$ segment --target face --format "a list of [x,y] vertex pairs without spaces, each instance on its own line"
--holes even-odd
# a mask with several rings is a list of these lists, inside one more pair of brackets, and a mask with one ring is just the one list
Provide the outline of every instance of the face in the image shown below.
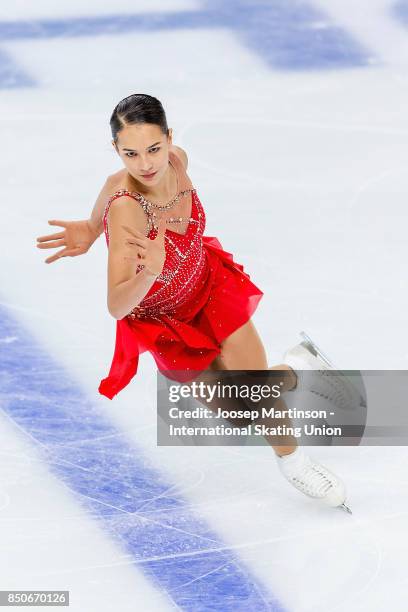
[[[169,130],[169,136],[165,136],[158,125],[145,123],[143,124],[130,125],[122,128],[118,134],[117,144],[113,141],[111,142],[121,158],[130,175],[138,182],[147,188],[158,184],[167,172],[169,159],[169,148],[172,143],[172,129]],[[150,178],[143,175],[155,173],[153,177]]]

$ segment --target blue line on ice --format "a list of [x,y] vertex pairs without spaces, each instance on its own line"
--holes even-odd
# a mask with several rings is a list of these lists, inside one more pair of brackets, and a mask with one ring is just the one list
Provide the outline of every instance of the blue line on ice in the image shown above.
[[1,408],[36,444],[36,448],[53,474],[69,488],[77,501],[83,504],[109,535],[129,556],[129,561],[142,571],[183,610],[208,610],[266,612],[284,612],[283,608],[272,594],[252,577],[248,570],[204,520],[189,509],[188,501],[172,491],[176,486],[150,465],[148,458],[128,442],[125,437],[70,379],[66,371],[48,356],[18,321],[14,320],[5,308],[0,307],[0,370]]
[[[293,0],[209,0],[202,0],[200,11],[158,12],[135,14],[80,17],[0,22],[0,40],[13,41],[28,39],[70,38],[84,36],[111,35],[115,36],[132,31],[157,32],[161,30],[197,29],[224,29],[235,33],[241,43],[261,57],[269,67],[281,70],[308,70],[345,68],[370,64],[370,54],[344,30],[334,24],[323,14],[305,2]],[[23,87],[35,84],[9,57],[3,55],[0,59],[0,88]]]
[[392,12],[394,16],[395,17],[405,25],[408,25],[408,0],[398,0],[394,6],[392,8]]

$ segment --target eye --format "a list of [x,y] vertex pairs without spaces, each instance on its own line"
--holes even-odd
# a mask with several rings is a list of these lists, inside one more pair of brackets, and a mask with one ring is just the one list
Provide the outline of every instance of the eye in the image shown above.
[[[133,157],[137,155],[136,153],[132,152],[127,152],[125,155],[128,157]],[[152,152],[155,153],[160,150],[160,147],[155,147],[149,150],[151,151],[148,152]]]

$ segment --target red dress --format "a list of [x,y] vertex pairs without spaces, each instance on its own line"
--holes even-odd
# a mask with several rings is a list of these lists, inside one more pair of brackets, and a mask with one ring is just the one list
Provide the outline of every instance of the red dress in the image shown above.
[[[175,153],[169,152],[170,163],[176,171],[179,193],[183,191],[191,196],[191,214],[185,235],[166,228],[165,237],[166,258],[163,270],[139,305],[123,318],[116,321],[116,338],[113,358],[108,376],[101,381],[98,389],[101,394],[111,399],[130,382],[137,371],[139,355],[147,350],[151,353],[160,371],[169,378],[181,382],[193,380],[201,371],[205,370],[220,352],[220,343],[233,332],[249,320],[263,295],[262,291],[253,284],[241,265],[233,261],[233,256],[224,250],[216,237],[203,236],[206,220],[203,207],[181,161]],[[143,199],[140,194],[122,189],[111,196],[105,208],[103,219],[106,241],[109,247],[107,216],[111,203],[122,195],[133,197],[140,205]],[[148,238],[154,238],[157,232],[156,228],[149,226]],[[143,267],[138,264],[136,273]]]

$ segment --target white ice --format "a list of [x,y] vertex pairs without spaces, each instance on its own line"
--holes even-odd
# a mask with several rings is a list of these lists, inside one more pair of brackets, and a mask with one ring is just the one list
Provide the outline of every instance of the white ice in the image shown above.
[[[407,245],[408,28],[392,16],[392,1],[309,0],[372,52],[372,64],[357,68],[286,72],[268,67],[259,55],[242,45],[234,33],[223,28],[104,35],[92,37],[8,40],[0,45],[39,85],[32,88],[3,89],[1,97],[2,298],[2,303],[102,410],[138,451],[177,484],[177,489],[251,571],[291,612],[376,612],[405,610],[408,488],[405,470],[406,447],[312,448],[313,455],[344,478],[353,515],[319,507],[293,490],[281,479],[270,447],[156,447],[155,366],[151,356],[144,354],[134,381],[111,402],[97,393],[98,382],[107,375],[113,352],[115,324],[106,307],[106,247],[103,236],[86,256],[43,264],[48,252],[35,249],[35,237],[54,231],[47,219],[86,219],[106,176],[121,166],[110,144],[109,115],[119,99],[134,92],[151,93],[163,102],[175,141],[189,153],[189,174],[207,211],[207,235],[215,235],[266,293],[254,317],[271,365],[279,363],[285,350],[297,341],[303,328],[323,347],[340,369],[407,369],[406,316],[408,301],[408,282],[405,268]],[[0,414],[1,469],[0,516],[2,589],[70,589],[74,612],[175,609],[167,594],[158,592],[128,556],[116,546],[37,456],[37,444],[3,410]],[[0,7],[0,21],[150,11],[198,10],[199,2],[105,2],[103,12],[99,3],[43,1],[27,8],[22,2]]]

